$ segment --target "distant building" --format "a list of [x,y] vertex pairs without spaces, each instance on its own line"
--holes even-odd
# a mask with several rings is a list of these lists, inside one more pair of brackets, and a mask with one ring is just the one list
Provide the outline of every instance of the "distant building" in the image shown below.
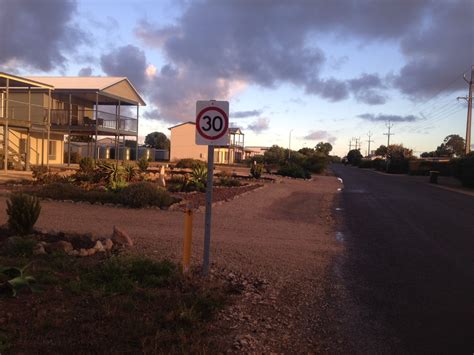
[[264,154],[269,148],[270,147],[256,146],[246,146],[244,152],[244,159],[246,159],[250,158],[254,156],[260,155],[264,155]]
[[[170,161],[175,161],[187,158],[197,159],[207,161],[207,155],[208,147],[205,145],[197,145],[195,142],[195,137],[196,131],[195,122],[185,122],[169,128],[171,133],[170,142]],[[234,127],[228,129],[228,145],[214,146],[214,162],[218,164],[231,164],[241,162],[244,158],[244,135],[240,129]]]
[[[22,77],[0,72],[0,126],[0,150],[4,170],[11,168],[29,170],[30,165],[41,165],[64,164],[64,156],[69,156],[73,144],[65,146],[64,142],[73,136],[83,136],[94,137],[94,141],[88,145],[88,153],[98,159],[100,152],[99,137],[112,136],[115,146],[122,138],[131,137],[138,141],[139,105],[144,107],[145,103],[128,79],[124,77]],[[125,108],[136,107],[136,115],[129,117],[123,115]]]

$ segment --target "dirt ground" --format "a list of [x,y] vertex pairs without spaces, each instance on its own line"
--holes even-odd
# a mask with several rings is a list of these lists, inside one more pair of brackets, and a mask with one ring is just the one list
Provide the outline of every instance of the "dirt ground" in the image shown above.
[[[281,178],[276,183],[270,184],[227,202],[214,206],[211,258],[213,272],[243,281],[243,289],[233,305],[220,314],[211,331],[214,338],[218,338],[222,352],[278,352],[291,353],[314,352],[341,352],[353,348],[354,344],[347,338],[350,332],[343,331],[344,319],[351,317],[346,314],[338,318],[345,304],[343,286],[337,282],[337,262],[344,253],[343,244],[336,239],[333,205],[341,183],[333,176],[319,176],[310,181],[305,181]],[[40,228],[79,232],[92,232],[99,235],[110,234],[114,225],[119,226],[130,234],[136,243],[136,249],[149,256],[179,260],[181,256],[184,214],[179,211],[164,211],[152,209],[137,210],[94,205],[43,201],[43,209],[36,227]],[[199,211],[194,215],[193,238],[193,261],[196,266],[201,263],[204,227],[204,213]],[[0,223],[6,222],[5,208],[0,207]],[[0,204],[5,205],[5,198],[1,197]],[[258,283],[266,287],[253,287]]]

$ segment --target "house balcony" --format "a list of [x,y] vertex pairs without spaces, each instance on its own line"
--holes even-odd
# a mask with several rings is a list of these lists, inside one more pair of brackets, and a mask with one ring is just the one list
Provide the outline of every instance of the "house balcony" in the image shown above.
[[51,130],[74,134],[92,135],[96,133],[101,134],[109,134],[136,135],[138,128],[138,119],[103,111],[98,111],[90,109],[72,111],[65,109],[55,109],[51,111]]

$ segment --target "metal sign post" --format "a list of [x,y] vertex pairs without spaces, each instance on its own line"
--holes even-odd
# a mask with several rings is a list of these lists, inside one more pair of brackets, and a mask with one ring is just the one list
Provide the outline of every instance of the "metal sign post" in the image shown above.
[[203,264],[203,274],[207,276],[209,268],[210,250],[211,228],[212,206],[213,179],[214,157],[214,146],[209,144],[208,149],[208,163],[207,167],[208,171],[207,179],[206,198],[205,221],[204,247]]
[[203,264],[203,274],[207,275],[209,270],[210,256],[211,227],[212,207],[213,174],[214,166],[214,146],[218,145],[229,145],[229,139],[228,131],[229,123],[228,117],[229,111],[229,102],[225,101],[197,101],[196,106],[196,145],[208,145],[208,151],[206,197],[205,224]]

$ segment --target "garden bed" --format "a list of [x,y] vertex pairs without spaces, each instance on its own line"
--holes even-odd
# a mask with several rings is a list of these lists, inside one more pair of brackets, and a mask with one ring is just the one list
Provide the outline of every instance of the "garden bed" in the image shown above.
[[0,287],[0,353],[157,353],[210,353],[214,347],[207,340],[208,321],[212,319],[217,311],[225,305],[230,291],[222,280],[204,280],[195,275],[191,278],[183,277],[177,265],[169,261],[156,261],[128,253],[111,256],[103,252],[86,258],[72,257],[62,253],[33,255],[25,248],[22,253],[12,253],[5,245],[8,239],[0,234],[0,286],[4,286],[9,278],[4,272],[6,267],[24,268],[24,277],[33,277],[36,292],[31,292],[30,287],[24,287],[14,298],[8,287]]
[[[217,186],[213,188],[213,203],[223,201],[227,201],[232,199],[239,195],[252,191],[263,186],[263,184],[247,184],[247,185],[236,187],[219,187]],[[173,208],[181,209],[185,209],[188,204],[191,204],[192,208],[198,208],[201,206],[205,206],[206,198],[206,192],[194,192],[188,193],[179,192],[171,194],[183,200]]]

